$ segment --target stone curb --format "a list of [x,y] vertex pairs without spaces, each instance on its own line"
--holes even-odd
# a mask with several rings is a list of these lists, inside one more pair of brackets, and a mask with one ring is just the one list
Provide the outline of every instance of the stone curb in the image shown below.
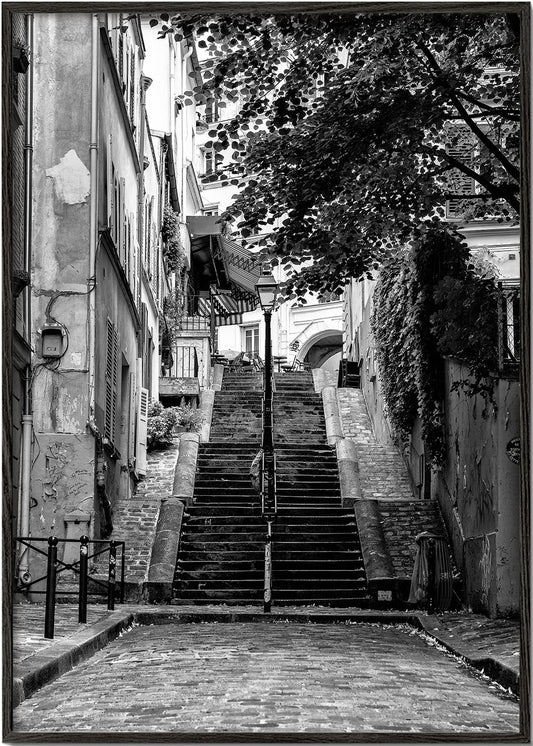
[[112,641],[123,631],[134,624],[142,625],[178,623],[260,623],[293,622],[317,624],[361,623],[386,624],[408,624],[425,633],[441,645],[449,652],[463,659],[466,663],[479,670],[483,669],[486,674],[506,688],[510,688],[515,694],[519,694],[519,675],[494,658],[472,658],[461,649],[459,639],[457,647],[442,639],[438,633],[439,621],[437,617],[410,612],[386,611],[327,612],[317,613],[306,611],[300,612],[277,610],[265,615],[261,610],[246,612],[224,609],[219,612],[205,611],[185,611],[167,606],[163,609],[146,607],[134,609],[130,608],[110,612],[111,618],[103,619],[76,633],[66,640],[57,643],[47,650],[29,657],[20,666],[20,674],[13,680],[13,708],[40,688],[89,658]]
[[326,381],[324,371],[319,368],[313,368],[311,371],[313,379],[314,389],[316,393],[321,394],[323,389],[326,385]]
[[394,579],[394,569],[385,539],[381,523],[378,500],[359,500],[354,503],[354,509],[356,522],[360,536],[361,547],[367,580],[370,586],[382,585],[386,582],[389,586]]
[[182,519],[186,505],[192,504],[194,489],[199,443],[200,437],[198,433],[184,433],[181,437],[171,496],[162,500],[156,527],[147,579],[144,590],[145,596],[150,603],[168,603],[171,598],[173,581],[178,553]]
[[66,640],[58,642],[45,651],[31,656],[21,663],[19,667],[19,675],[13,678],[13,708],[18,705],[42,686],[49,683],[87,659],[118,637],[121,632],[134,623],[134,614],[121,610],[110,613],[113,617],[96,622],[74,634]]
[[180,441],[178,457],[175,469],[172,493],[172,497],[177,497],[188,503],[192,501],[193,497],[196,474],[199,440],[200,440],[199,433],[182,433]]
[[356,500],[360,500],[362,497],[359,474],[359,469],[356,446],[354,442],[348,439],[344,438],[336,442],[336,451],[340,485],[342,504],[344,506],[352,506]]
[[341,422],[336,392],[336,388],[332,386],[325,386],[321,391],[322,396],[324,412],[327,441],[329,445],[334,445],[340,440],[344,439]]
[[505,688],[510,689],[515,695],[520,696],[520,679],[519,674],[497,659],[488,657],[479,657],[471,656],[462,648],[460,639],[457,645],[452,645],[450,642],[440,635],[438,630],[439,624],[438,618],[434,616],[425,616],[419,615],[418,620],[421,629],[449,652],[457,656],[476,669],[484,672],[485,674]]
[[204,419],[200,432],[200,442],[204,443],[209,441],[211,425],[212,423],[212,416],[215,393],[214,389],[203,389],[200,393],[200,411],[202,412]]
[[215,391],[219,391],[221,390],[224,371],[224,366],[216,362],[213,367],[213,378],[212,389]]
[[182,521],[185,509],[183,500],[175,496],[162,499],[155,533],[147,581],[145,585],[145,595],[149,603],[169,603],[172,595],[172,588],[179,548],[179,543]]

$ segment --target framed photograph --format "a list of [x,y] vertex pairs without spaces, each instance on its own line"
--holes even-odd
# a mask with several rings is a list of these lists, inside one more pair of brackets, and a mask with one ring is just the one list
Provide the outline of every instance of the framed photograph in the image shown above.
[[300,2],[2,3],[3,219],[3,736],[7,742],[528,742],[530,737],[529,656],[529,426],[530,298],[529,215],[530,3]]

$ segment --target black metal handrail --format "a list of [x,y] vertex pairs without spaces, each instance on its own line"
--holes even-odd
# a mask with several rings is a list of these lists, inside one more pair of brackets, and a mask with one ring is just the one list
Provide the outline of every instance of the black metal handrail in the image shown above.
[[[87,623],[87,600],[89,581],[104,590],[107,597],[107,610],[114,610],[116,591],[116,578],[117,548],[121,552],[121,573],[119,585],[119,603],[124,603],[125,585],[124,581],[125,571],[125,541],[90,539],[86,535],[76,539],[60,539],[53,537],[16,537],[16,542],[47,558],[47,571],[44,575],[26,582],[19,581],[16,590],[22,592],[30,590],[35,594],[46,594],[45,607],[45,638],[54,638],[55,607],[57,576],[66,571],[72,571],[79,576],[79,586],[77,591],[63,591],[64,595],[78,595],[78,623]],[[88,575],[88,561],[109,552],[107,581]],[[57,559],[57,547],[60,542],[64,544],[72,543],[80,545],[80,559],[70,563]],[[34,546],[33,542],[47,542],[47,551]],[[89,554],[89,544],[106,546]],[[33,587],[46,580],[46,590],[40,590]]]

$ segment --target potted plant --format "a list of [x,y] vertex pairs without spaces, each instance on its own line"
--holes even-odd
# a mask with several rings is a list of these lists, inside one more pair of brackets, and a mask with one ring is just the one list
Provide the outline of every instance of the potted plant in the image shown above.
[[160,401],[150,401],[148,408],[147,433],[147,451],[159,450],[167,447],[173,441],[173,431],[177,421],[177,415],[174,407],[165,408]]
[[25,74],[29,65],[29,58],[30,54],[28,46],[23,42],[18,39],[13,48],[13,67],[15,72]]

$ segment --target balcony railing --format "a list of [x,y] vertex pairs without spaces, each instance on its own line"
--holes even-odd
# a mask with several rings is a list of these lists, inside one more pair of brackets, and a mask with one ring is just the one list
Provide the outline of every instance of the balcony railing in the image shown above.
[[180,322],[179,326],[181,330],[186,331],[205,331],[210,329],[210,320],[208,317],[200,316],[185,316]]

